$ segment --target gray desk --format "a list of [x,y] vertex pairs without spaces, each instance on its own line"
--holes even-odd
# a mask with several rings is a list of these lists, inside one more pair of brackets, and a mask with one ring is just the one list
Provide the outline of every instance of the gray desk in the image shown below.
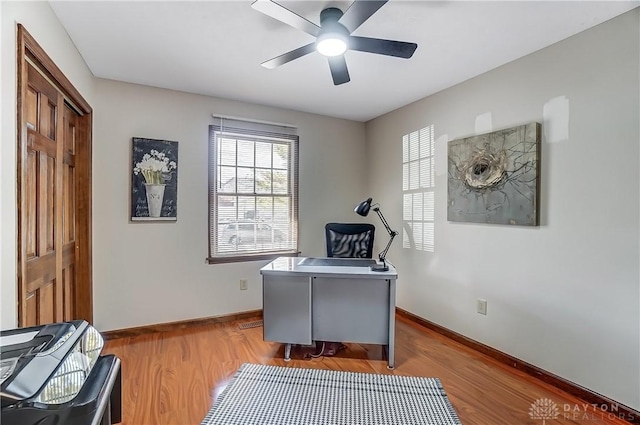
[[372,260],[365,259],[280,257],[260,269],[263,282],[264,341],[285,343],[285,360],[290,360],[291,344],[308,345],[317,340],[326,341],[338,341],[385,345],[389,368],[394,368],[395,318],[395,296],[397,272],[391,264],[387,272],[373,272],[368,268]]

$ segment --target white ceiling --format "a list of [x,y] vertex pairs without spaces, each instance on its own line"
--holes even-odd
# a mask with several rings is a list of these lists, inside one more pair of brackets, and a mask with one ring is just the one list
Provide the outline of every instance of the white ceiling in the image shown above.
[[[417,42],[418,48],[410,60],[351,51],[345,54],[352,81],[339,86],[333,85],[326,58],[315,52],[273,70],[262,68],[260,63],[313,41],[313,37],[262,14],[250,7],[252,1],[235,0],[231,1],[52,1],[51,5],[94,75],[98,77],[309,112],[361,121],[366,121],[456,84],[559,41],[638,6],[639,1],[470,1],[390,1],[353,33],[361,36]],[[351,1],[279,1],[282,5],[319,25],[319,11],[330,6],[346,10]]]

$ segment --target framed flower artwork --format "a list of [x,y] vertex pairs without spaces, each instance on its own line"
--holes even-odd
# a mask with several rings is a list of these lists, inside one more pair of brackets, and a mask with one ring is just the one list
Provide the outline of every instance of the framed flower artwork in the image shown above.
[[131,221],[177,221],[177,215],[178,142],[163,140],[133,137],[132,141],[131,194]]

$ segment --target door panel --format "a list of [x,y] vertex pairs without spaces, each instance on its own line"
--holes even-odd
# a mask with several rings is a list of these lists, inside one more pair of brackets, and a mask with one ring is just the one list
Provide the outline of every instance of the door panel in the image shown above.
[[35,178],[37,190],[37,201],[38,221],[35,230],[36,234],[36,238],[40,241],[37,255],[41,256],[54,251],[56,247],[54,239],[55,227],[55,200],[56,158],[50,156],[45,152],[35,152],[39,161],[39,166]]
[[56,99],[52,100],[48,98],[45,94],[41,93],[39,95],[39,109],[38,113],[39,117],[39,125],[38,129],[39,133],[54,141],[56,140],[56,118],[57,106]]
[[38,325],[42,324],[55,322],[57,320],[55,300],[56,285],[55,280],[53,280],[39,287],[36,293],[38,308]]
[[32,293],[27,296],[24,308],[23,309],[23,317],[22,315],[23,323],[20,325],[27,327],[32,326],[36,326],[38,323],[37,312],[38,314],[37,303],[37,298],[36,293]]
[[26,108],[26,124],[28,128],[35,130],[37,126],[37,109],[38,95],[36,91],[29,87],[27,90],[25,104]]
[[26,232],[25,255],[25,259],[31,259],[37,255],[37,240],[36,236],[37,214],[36,204],[37,204],[36,178],[38,161],[37,160],[38,154],[34,151],[30,149],[27,153],[26,166],[26,190],[24,196],[26,205],[25,218],[24,222],[26,227],[23,231]]

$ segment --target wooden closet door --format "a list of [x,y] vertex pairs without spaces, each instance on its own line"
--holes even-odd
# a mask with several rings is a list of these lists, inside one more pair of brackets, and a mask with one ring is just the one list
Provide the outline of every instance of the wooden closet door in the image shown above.
[[63,95],[31,65],[27,63],[27,94],[25,100],[27,139],[25,181],[23,197],[26,201],[26,209],[21,216],[26,221],[20,230],[26,233],[24,256],[26,271],[20,282],[20,289],[23,293],[21,309],[21,326],[30,326],[71,319],[75,317],[74,305],[76,280],[75,271],[76,256],[75,241],[75,194],[76,190],[75,173],[76,126],[78,114],[65,103]]

